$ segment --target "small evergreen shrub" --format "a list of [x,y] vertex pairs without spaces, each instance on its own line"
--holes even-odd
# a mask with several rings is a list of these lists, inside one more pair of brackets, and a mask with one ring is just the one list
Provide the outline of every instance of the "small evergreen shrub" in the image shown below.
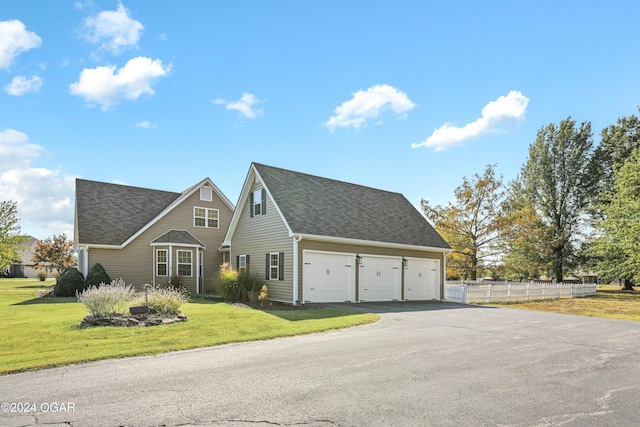
[[134,289],[132,285],[128,285],[121,279],[117,279],[108,284],[102,283],[97,286],[91,286],[81,293],[76,294],[79,302],[83,303],[93,317],[107,317],[118,314],[125,314],[131,301],[133,300],[135,293]]
[[84,276],[75,268],[70,268],[58,277],[54,291],[54,295],[60,297],[75,297],[77,292],[83,292],[85,288]]
[[97,263],[92,266],[87,275],[85,281],[85,286],[88,288],[92,286],[98,287],[102,284],[108,284],[112,283],[112,280],[103,267],[100,263]]
[[179,314],[181,305],[189,301],[189,292],[182,288],[181,289],[172,287],[166,288],[160,288],[157,287],[148,289],[146,297],[144,292],[138,293],[136,300],[140,305],[147,304],[149,308],[149,313],[160,315],[175,315]]
[[37,277],[41,282],[45,281],[48,276],[47,272],[41,270],[37,273]]

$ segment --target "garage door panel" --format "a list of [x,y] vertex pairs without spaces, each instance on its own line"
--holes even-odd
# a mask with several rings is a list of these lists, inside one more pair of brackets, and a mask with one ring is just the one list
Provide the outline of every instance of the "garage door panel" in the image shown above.
[[303,298],[305,302],[337,302],[354,301],[355,297],[355,275],[354,271],[355,259],[355,255],[335,253],[313,252],[304,252],[303,280]]
[[359,276],[359,299],[362,301],[391,301],[400,299],[401,263],[401,258],[395,257],[384,257],[362,256],[360,261]]
[[440,264],[439,260],[415,259],[408,259],[405,267],[404,276],[404,284],[405,290],[404,294],[405,300],[425,300],[440,299]]

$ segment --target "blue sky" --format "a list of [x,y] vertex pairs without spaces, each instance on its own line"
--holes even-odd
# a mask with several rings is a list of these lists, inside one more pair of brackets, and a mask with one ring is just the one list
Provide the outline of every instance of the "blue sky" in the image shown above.
[[596,143],[602,128],[614,123],[618,117],[635,114],[640,101],[640,33],[637,26],[640,1],[484,1],[173,1],[2,1],[0,14],[0,200],[17,200],[22,232],[41,238],[65,232],[72,237],[75,177],[179,192],[209,176],[231,201],[236,202],[251,161],[403,193],[417,207],[423,197],[438,205],[447,203],[464,177],[482,172],[487,164],[495,164],[507,182],[517,175],[539,128],[570,116],[579,122],[591,120]]

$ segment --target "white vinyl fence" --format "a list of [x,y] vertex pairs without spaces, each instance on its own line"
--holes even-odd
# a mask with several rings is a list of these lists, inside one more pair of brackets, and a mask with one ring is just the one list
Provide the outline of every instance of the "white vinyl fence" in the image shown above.
[[448,301],[462,303],[482,303],[537,300],[580,297],[596,295],[596,284],[582,283],[549,283],[527,282],[481,282],[475,283],[466,281],[460,284],[446,283],[444,299]]

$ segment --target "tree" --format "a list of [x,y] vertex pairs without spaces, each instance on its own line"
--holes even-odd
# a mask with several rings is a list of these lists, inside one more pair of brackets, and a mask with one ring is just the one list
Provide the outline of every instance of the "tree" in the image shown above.
[[21,229],[19,223],[19,219],[17,216],[17,202],[9,200],[0,202],[0,272],[4,271],[17,260],[20,254],[20,246],[28,240],[25,236],[21,236]]
[[424,198],[421,202],[424,213],[438,231],[454,250],[453,255],[449,258],[448,269],[457,273],[464,278],[477,279],[478,270],[486,269],[496,256],[495,246],[499,238],[500,216],[499,204],[504,194],[502,178],[495,176],[494,165],[488,165],[482,176],[475,174],[471,182],[464,176],[462,185],[455,189],[455,203],[450,203],[445,206],[431,206]]
[[45,269],[48,271],[56,270],[58,275],[62,275],[67,269],[75,265],[75,261],[72,241],[68,241],[65,233],[55,236],[49,237],[42,241],[37,243],[34,254],[33,261],[38,269]]
[[544,224],[550,227],[544,242],[545,253],[549,256],[552,274],[557,282],[562,281],[565,269],[573,267],[575,263],[576,243],[597,177],[593,172],[593,141],[590,122],[582,122],[578,128],[569,116],[558,125],[552,123],[538,131],[536,141],[529,147],[529,157],[522,169],[521,175],[528,200],[542,219]]
[[640,210],[640,150],[636,149],[621,167],[615,168],[613,192],[607,202],[600,206],[602,213],[602,220],[595,223],[597,235],[590,243],[588,253],[595,257],[595,267],[602,277],[609,280],[621,279],[626,290],[633,290],[632,284],[640,282]]

